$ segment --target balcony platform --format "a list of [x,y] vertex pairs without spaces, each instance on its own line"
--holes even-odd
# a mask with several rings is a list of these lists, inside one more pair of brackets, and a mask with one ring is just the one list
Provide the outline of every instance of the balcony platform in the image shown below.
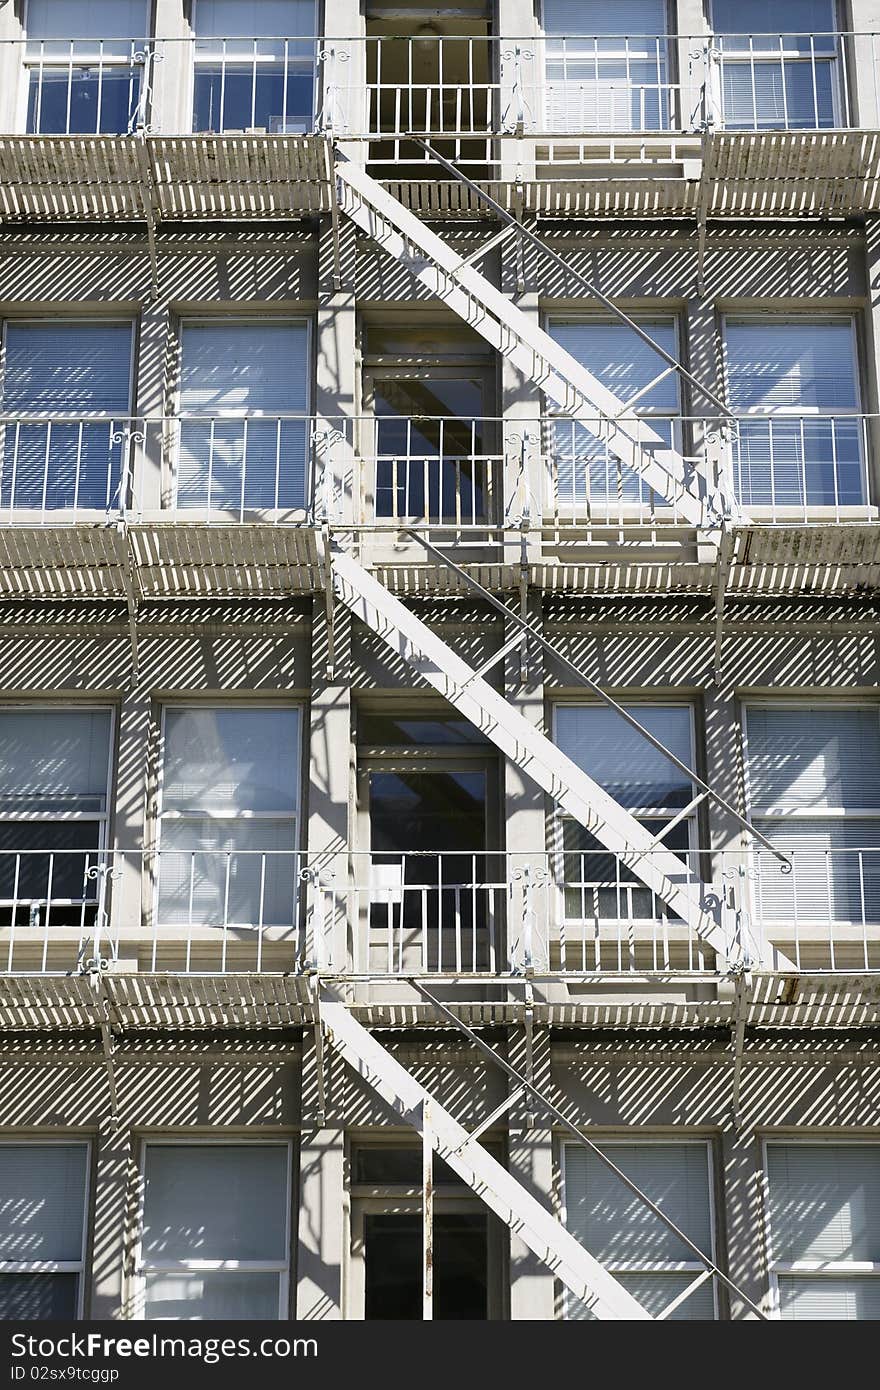
[[[843,217],[880,211],[880,131],[844,130],[819,131],[716,131],[708,134],[616,133],[529,140],[539,153],[534,175],[520,180],[491,178],[478,184],[507,210],[543,217],[687,218]],[[166,135],[149,132],[141,136],[0,135],[0,224],[54,222],[147,222],[310,218],[332,210],[334,194],[330,138],[324,135],[246,133]],[[468,186],[445,179],[411,177],[386,181],[384,186],[410,210],[427,219],[485,218],[486,207]]]
[[[129,974],[112,972],[102,976],[100,997],[90,977],[76,975],[0,974],[0,1032],[31,1033],[92,1031],[98,1027],[100,1000],[106,1002],[106,1018],[114,1032],[127,1034],[157,1030],[270,1030],[312,1027],[317,1020],[313,977],[293,974]],[[619,977],[538,978],[534,982],[533,1022],[553,1028],[604,1031],[655,1030],[729,1030],[736,1022],[736,1008],[730,987],[682,974],[628,981]],[[751,996],[744,1010],[746,1026],[758,1030],[855,1030],[880,1026],[880,975],[821,974],[801,975],[767,972],[752,976]],[[429,975],[422,982],[472,1028],[520,1025],[524,1020],[523,980],[484,976],[468,979]],[[347,982],[352,1010],[365,1026],[398,1029],[447,1027],[428,1001],[420,1000],[408,983],[376,979]]]
[[118,222],[313,217],[331,209],[332,189],[327,139],[319,136],[241,134],[218,136],[63,136],[7,135],[0,137],[0,224],[77,221]]
[[[108,522],[0,527],[0,598],[125,598],[131,588],[138,599],[248,596],[322,593],[326,580],[315,528],[306,523],[208,523],[177,520],[129,523],[123,536]],[[765,597],[797,595],[843,595],[880,589],[880,526],[877,522],[797,524],[752,522],[732,528],[731,562],[721,574],[715,558],[692,558],[696,548],[672,544],[678,532],[634,527],[629,535],[598,545],[572,527],[563,544],[548,545],[546,558],[527,566],[528,585],[546,593],[635,594],[668,593]],[[402,598],[460,597],[470,592],[460,576],[415,548],[411,557],[373,566],[375,577]],[[517,591],[522,575],[519,565],[498,560],[499,546],[488,547],[485,561],[463,561],[452,545],[449,556],[485,588],[496,593]]]

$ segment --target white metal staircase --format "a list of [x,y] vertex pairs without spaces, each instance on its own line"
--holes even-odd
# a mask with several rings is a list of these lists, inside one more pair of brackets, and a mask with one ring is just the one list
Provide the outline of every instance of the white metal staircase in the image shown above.
[[355,1019],[345,1004],[325,996],[320,1005],[322,1027],[331,1046],[400,1116],[424,1137],[445,1162],[598,1318],[612,1320],[651,1320],[651,1315],[489,1152],[400,1064],[376,1038]]
[[694,877],[684,862],[655,842],[650,833],[624,808],[516,710],[438,636],[347,553],[334,551],[331,557],[334,591],[338,599],[391,649],[481,731],[607,849],[616,855],[689,929],[725,960],[729,952],[721,920],[721,895]]
[[530,379],[558,409],[588,427],[625,466],[633,470],[683,518],[696,527],[716,527],[722,519],[723,503],[713,484],[643,420],[632,420],[632,407],[625,404],[513,304],[479,272],[361,168],[339,156],[335,166],[339,207],[372,239]]

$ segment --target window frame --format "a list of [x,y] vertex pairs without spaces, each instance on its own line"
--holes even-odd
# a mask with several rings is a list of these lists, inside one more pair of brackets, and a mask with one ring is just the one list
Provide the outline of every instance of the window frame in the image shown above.
[[[544,485],[551,516],[555,510],[566,520],[579,517],[586,507],[588,514],[601,525],[604,512],[636,517],[655,510],[662,515],[675,513],[673,505],[651,489],[637,470],[630,470],[639,495],[637,499],[617,498],[610,486],[606,495],[590,495],[584,499],[579,496],[576,478],[571,498],[557,497],[554,492],[554,461],[557,450],[554,435],[557,424],[569,422],[573,431],[580,427],[589,433],[589,427],[573,420],[570,414],[552,404],[542,391],[541,425]],[[676,410],[635,404],[622,418],[629,420],[670,421],[670,449],[684,454],[688,406],[681,373],[672,371],[677,403]],[[672,354],[679,363],[686,366],[686,343],[685,326],[681,312],[657,313],[650,311],[637,311],[630,316],[638,326],[650,332],[652,326],[671,326],[673,333]],[[553,339],[553,327],[575,325],[614,326],[620,321],[594,312],[548,312],[541,314],[541,327]],[[626,467],[621,463],[616,463],[614,453],[605,445],[606,470]],[[658,376],[663,368],[663,359],[657,356]],[[593,435],[598,446],[603,446],[603,439]]]
[[[663,33],[626,35],[627,24],[621,24],[622,34],[590,35],[584,32],[569,35],[549,33],[546,28],[546,0],[540,0],[537,9],[537,31],[540,42],[542,59],[540,79],[540,130],[555,138],[567,135],[600,133],[602,126],[583,131],[552,131],[549,113],[549,89],[552,81],[546,76],[551,61],[561,61],[564,67],[570,62],[594,61],[594,74],[590,81],[600,80],[601,62],[625,63],[627,70],[625,81],[628,95],[633,89],[630,85],[629,69],[632,63],[642,61],[654,66],[656,77],[657,104],[660,117],[658,131],[670,131],[676,124],[676,106],[682,97],[675,80],[676,37],[675,18],[668,0],[660,0],[664,14]],[[553,42],[564,44],[580,38],[593,39],[593,50],[563,49],[559,57],[551,52]],[[625,125],[612,124],[611,131],[617,134],[636,134],[649,132],[655,128],[648,123],[631,122]],[[627,48],[631,38],[657,39],[654,53],[639,54]],[[615,38],[621,41],[618,49],[599,52],[599,43],[610,44]],[[564,74],[557,82],[563,92],[568,79]]]
[[[618,1133],[609,1138],[592,1135],[597,1146],[604,1151],[616,1147],[644,1147],[648,1148],[689,1146],[702,1148],[706,1152],[707,1162],[708,1219],[711,1241],[709,1256],[717,1266],[718,1234],[716,1192],[716,1167],[713,1141],[711,1137],[662,1135],[624,1137]],[[605,1262],[604,1266],[611,1275],[622,1273],[645,1274],[693,1274],[694,1278],[706,1269],[703,1262],[689,1261],[637,1263]],[[568,1223],[568,1203],[567,1160],[568,1150],[581,1149],[583,1145],[560,1138],[559,1169],[561,1181],[560,1202],[560,1218],[566,1230],[570,1230]],[[711,1284],[715,1322],[719,1320],[718,1280],[713,1276],[707,1282]],[[563,1298],[562,1321],[574,1320],[567,1317],[568,1296]]]
[[[810,807],[785,808],[756,806],[752,799],[748,726],[749,710],[754,709],[805,709],[872,710],[880,726],[880,703],[876,700],[820,695],[812,697],[781,698],[759,697],[740,700],[740,730],[745,808],[750,821],[757,819],[774,822],[771,830],[765,832],[771,841],[787,823],[794,821],[808,822],[815,821],[880,820],[880,808]],[[770,925],[797,926],[801,918],[795,906],[787,918],[762,913],[761,852],[753,841],[748,848],[755,875],[750,890],[751,905],[758,921]],[[835,924],[862,925],[861,919],[841,918],[828,911],[829,939],[833,943],[833,928]],[[868,847],[864,850],[874,855],[880,863],[880,850],[873,851]],[[871,924],[870,918],[866,916],[865,925]],[[854,845],[853,850],[858,854],[859,847]],[[788,852],[796,856],[797,849]]]
[[[294,827],[294,847],[289,851],[294,864],[294,895],[290,924],[280,924],[281,931],[299,931],[303,895],[298,889],[298,869],[303,852],[302,843],[305,816],[303,810],[304,785],[303,762],[306,740],[303,726],[308,707],[302,700],[281,701],[264,699],[222,701],[209,697],[201,699],[162,701],[159,713],[153,846],[152,899],[152,919],[155,928],[164,924],[160,914],[162,826],[165,820],[216,820],[227,823],[232,817],[207,815],[199,812],[168,812],[164,810],[166,730],[166,712],[178,710],[294,710],[298,711],[296,759],[298,774],[296,810],[292,816],[269,812],[250,812],[235,818],[237,822],[244,820],[292,820]],[[259,930],[263,938],[271,940],[279,924],[225,922],[217,928],[218,932]],[[181,940],[184,932],[207,925],[194,918],[190,923],[181,924]],[[172,854],[189,852],[185,850],[170,850]],[[208,852],[194,849],[193,854]],[[244,852],[233,850],[232,854]]]
[[90,1236],[90,1220],[93,1180],[93,1160],[92,1143],[89,1138],[50,1136],[44,1137],[0,1139],[0,1148],[67,1147],[82,1147],[86,1152],[81,1248],[80,1261],[22,1261],[0,1260],[0,1274],[75,1274],[77,1279],[76,1316],[78,1320],[84,1316],[87,1264]]
[[[836,0],[830,0],[834,29],[816,32],[832,35],[832,41],[827,52],[820,52],[814,47],[808,53],[784,47],[783,40],[791,37],[814,38],[808,27],[801,31],[789,30],[778,34],[778,46],[726,52],[716,47],[718,40],[728,36],[747,39],[775,37],[770,29],[764,34],[732,33],[716,26],[714,0],[708,0],[708,30],[715,57],[710,67],[708,88],[722,129],[766,133],[783,130],[830,130],[847,128],[847,98],[849,94],[846,67],[847,54],[842,40],[847,36],[841,26],[840,8]],[[724,69],[726,65],[754,67],[756,63],[764,65],[772,63],[783,72],[781,94],[784,114],[780,123],[775,125],[761,124],[754,70],[751,81],[753,119],[751,124],[741,125],[728,122],[725,115],[724,90]],[[827,64],[830,69],[832,120],[830,127],[818,124],[790,125],[784,75],[787,66],[809,64],[813,71],[814,113],[819,117],[819,103],[815,75],[819,64]]]
[[[251,314],[179,314],[174,335],[174,380],[171,395],[170,447],[167,451],[167,492],[170,510],[188,512],[192,517],[211,512],[230,512],[230,507],[219,507],[208,502],[203,506],[182,509],[179,502],[180,456],[184,422],[194,422],[265,420],[273,421],[300,420],[304,422],[305,447],[304,468],[304,498],[302,507],[248,508],[242,501],[231,511],[240,516],[247,512],[270,513],[307,513],[312,505],[313,471],[313,445],[310,426],[314,417],[315,379],[314,349],[315,331],[313,316],[308,314],[272,314],[261,320]],[[306,373],[305,410],[274,413],[240,407],[227,407],[216,410],[184,415],[182,408],[184,349],[184,329],[189,326],[263,326],[266,322],[304,326],[306,331],[305,348]],[[246,472],[243,467],[240,496],[243,500]],[[206,466],[206,480],[211,476]]]
[[874,1277],[880,1286],[880,1262],[834,1261],[802,1261],[788,1262],[774,1260],[773,1251],[768,1150],[772,1147],[821,1146],[836,1148],[871,1146],[876,1149],[880,1159],[880,1139],[867,1135],[830,1135],[822,1133],[814,1134],[800,1132],[795,1135],[773,1134],[763,1135],[761,1141],[761,1201],[765,1238],[765,1254],[768,1282],[768,1311],[771,1318],[782,1321],[798,1321],[783,1318],[779,1290],[779,1276],[826,1279],[830,1282],[839,1277]]
[[[286,1320],[288,1316],[290,1293],[293,1192],[295,1172],[293,1162],[293,1140],[289,1137],[242,1137],[227,1134],[222,1137],[185,1135],[179,1136],[146,1137],[141,1141],[138,1167],[139,1197],[137,1208],[137,1232],[133,1253],[132,1277],[133,1315],[138,1321],[146,1318],[146,1276],[153,1273],[192,1273],[222,1271],[250,1273],[276,1273],[279,1278],[278,1321]],[[148,1261],[144,1259],[143,1246],[148,1150],[161,1147],[171,1148],[227,1147],[273,1147],[285,1150],[285,1258],[284,1262],[274,1261],[205,1260]]]
[[[141,0],[144,17],[144,32],[125,39],[70,39],[66,37],[37,39],[31,37],[28,32],[28,11],[30,0],[24,0],[21,19],[22,49],[20,93],[16,106],[16,128],[26,132],[32,76],[37,72],[40,89],[45,71],[63,71],[67,73],[67,127],[70,122],[70,101],[75,71],[91,67],[98,67],[97,117],[100,121],[100,111],[102,76],[105,69],[139,69],[137,84],[137,107],[143,99],[146,62],[136,62],[137,54],[143,55],[155,38],[153,21],[154,17],[152,0]],[[67,58],[44,58],[43,45],[66,43],[70,45]],[[126,56],[103,53],[104,46],[119,45],[129,43],[129,52]],[[74,46],[84,48],[89,43],[94,44],[93,55],[74,56],[71,50]],[[29,44],[38,44],[42,47],[38,58],[29,58],[27,50]],[[95,131],[86,133],[84,139],[101,133]],[[37,114],[40,110],[40,100],[38,96]],[[127,134],[124,130],[117,135]]]
[[[799,328],[849,325],[850,330],[852,375],[855,405],[827,411],[814,406],[774,406],[769,408],[751,407],[735,413],[735,420],[766,422],[768,430],[768,449],[773,450],[772,421],[834,421],[840,419],[865,422],[861,340],[858,314],[837,313],[824,316],[814,311],[801,314],[785,312],[744,313],[726,312],[721,315],[721,348],[724,397],[732,411],[729,347],[729,327],[789,326]],[[771,496],[768,502],[750,504],[748,509],[759,515],[771,512],[774,517],[788,513],[793,508],[797,513],[836,514],[849,515],[877,510],[871,506],[870,442],[864,429],[857,426],[861,501],[855,503],[811,502],[806,498],[806,486],[802,501],[780,502],[773,496],[772,458],[768,485]],[[731,437],[725,448],[732,485],[735,489],[736,440]],[[837,489],[837,473],[835,464],[835,493]]]
[[[97,844],[93,850],[72,850],[65,853],[80,854],[85,859],[92,857],[97,864],[110,858],[111,827],[113,822],[117,737],[117,706],[111,703],[89,702],[80,704],[75,702],[0,702],[0,716],[8,712],[43,713],[109,713],[108,751],[105,808],[104,812],[70,811],[62,813],[38,812],[34,811],[21,814],[0,813],[0,821],[21,824],[39,824],[94,823],[98,826]],[[98,902],[97,887],[94,899],[87,898],[84,891],[82,899],[76,900],[51,896],[33,901],[46,903],[50,921],[42,927],[44,939],[51,930],[51,913],[54,908],[85,907]],[[15,935],[12,930],[8,950],[12,951]],[[53,853],[65,852],[44,850],[47,861]],[[16,854],[29,851],[7,851]],[[28,898],[21,898],[19,902],[28,902]]]
[[[548,843],[552,860],[562,868],[561,875],[551,874],[556,900],[555,921],[564,926],[581,927],[590,922],[591,918],[567,916],[565,908],[565,855],[571,853],[612,853],[608,851],[567,851],[564,846],[564,822],[575,820],[554,803],[550,816]],[[629,711],[637,711],[641,708],[685,708],[689,713],[690,755],[691,767],[697,772],[697,710],[695,701],[683,698],[665,700],[661,698],[633,700],[626,698],[617,701]],[[581,700],[570,696],[552,700],[551,737],[555,747],[562,749],[558,739],[557,710],[564,708],[592,708],[604,710],[609,707],[597,700]],[[700,856],[700,809],[698,805],[684,820],[688,833],[688,856],[691,863]],[[637,820],[672,820],[683,808],[667,808],[661,811],[639,807],[625,810]],[[603,917],[599,920],[612,926],[627,921],[627,917]],[[635,891],[651,892],[636,876],[632,885]],[[644,918],[645,925],[656,922],[660,918]],[[662,840],[659,847],[676,853]],[[691,782],[692,798],[697,795],[696,785]],[[620,893],[615,883],[607,887]]]
[[[251,70],[251,125],[244,127],[245,131],[252,129],[264,129],[253,125],[256,91],[256,78],[259,68],[269,69],[273,66],[288,74],[297,69],[309,70],[311,75],[313,111],[310,126],[305,132],[297,130],[266,131],[266,135],[291,134],[308,134],[318,118],[321,102],[321,68],[318,53],[322,40],[318,0],[312,0],[312,35],[289,35],[249,36],[254,50],[251,54],[238,57],[228,55],[225,44],[248,43],[248,37],[216,39],[198,35],[197,16],[199,0],[191,0],[188,26],[193,60],[188,65],[188,81],[189,89],[187,102],[191,133],[222,135],[230,131],[239,131],[240,127],[229,126],[221,119],[220,129],[212,132],[196,132],[195,127],[196,77],[199,67],[211,65],[221,69],[221,93],[225,93],[226,72],[230,68],[250,66]],[[254,51],[259,43],[270,43],[274,40],[285,41],[285,54],[280,60],[270,55],[261,56]],[[290,40],[308,40],[313,44],[310,58],[296,58],[286,46]],[[218,46],[219,53],[200,55],[198,44],[212,42]],[[225,97],[221,94],[221,118]]]

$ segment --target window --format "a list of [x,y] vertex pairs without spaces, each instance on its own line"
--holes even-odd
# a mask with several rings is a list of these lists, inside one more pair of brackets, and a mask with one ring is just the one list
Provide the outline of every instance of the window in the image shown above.
[[841,124],[838,70],[843,64],[842,36],[837,33],[836,7],[833,0],[775,0],[771,7],[763,0],[713,0],[714,47],[717,56],[722,116],[727,127],[753,130],[826,128]]
[[866,493],[857,379],[854,324],[852,320],[768,319],[726,321],[725,350],[729,403],[739,422],[732,446],[734,488],[743,505],[804,506],[852,506],[865,502]]
[[45,134],[123,134],[133,129],[138,117],[148,22],[148,7],[144,0],[27,0],[25,15],[27,38],[25,57],[28,74],[27,132]]
[[543,27],[545,35],[545,108],[542,126],[550,133],[580,134],[595,131],[631,131],[667,129],[671,124],[672,87],[668,75],[666,0],[623,0],[612,7],[597,0],[543,0]]
[[125,444],[130,406],[133,332],[131,322],[9,321],[5,324],[2,411],[12,419],[0,427],[0,506],[7,509],[63,510],[78,509],[106,510],[124,505],[122,482],[127,457]]
[[263,130],[272,133],[303,133],[312,129],[315,110],[315,0],[193,0],[193,22],[195,40],[193,131]]
[[750,705],[745,712],[747,787],[749,807],[754,823],[774,845],[793,854],[793,872],[784,876],[778,863],[766,852],[758,854],[759,876],[756,886],[760,914],[764,920],[828,926],[828,921],[880,923],[880,707],[840,705],[827,701],[822,704]]
[[766,1147],[766,1180],[771,1288],[777,1312],[783,1319],[880,1319],[880,1145],[851,1143],[771,1143]]
[[107,709],[0,709],[0,919],[5,925],[32,927],[94,923],[97,887],[86,875],[88,869],[96,864],[105,845],[111,736],[111,712]]
[[[351,1166],[352,1182],[352,1250],[348,1316],[367,1319],[417,1320],[423,1318],[423,1284],[422,1151],[401,1145],[360,1144],[353,1150]],[[501,1317],[503,1258],[506,1230],[444,1162],[435,1156],[433,1164],[434,1195],[433,1248],[433,1319],[485,1320]],[[491,1140],[485,1144],[503,1162]]]
[[276,1320],[287,1316],[290,1236],[290,1152],[288,1144],[149,1143],[145,1146],[142,1231],[138,1270],[144,1317],[148,1320]]
[[[646,417],[646,427],[675,447],[680,413],[677,373],[670,373],[649,390],[645,389],[666,369],[663,360],[625,324],[588,320],[551,320],[547,327],[551,337],[626,405],[635,402],[627,418]],[[602,421],[597,418],[595,431],[567,418],[554,421],[550,443],[552,495],[557,503],[580,510],[617,504],[646,505],[661,502],[637,474],[625,466],[602,440]],[[664,350],[677,358],[676,324],[671,319],[645,321],[640,324]]]
[[[654,1317],[658,1316],[698,1278],[705,1268],[682,1242],[592,1153],[579,1145],[564,1145],[564,1191],[567,1228]],[[706,1143],[611,1142],[602,1144],[603,1152],[714,1262],[713,1225],[709,1153]],[[716,1315],[712,1280],[706,1280],[668,1315],[671,1320],[712,1320]],[[592,1315],[569,1293],[566,1308],[567,1318],[587,1319]]]
[[[584,705],[558,705],[555,711],[555,742],[567,756],[633,814],[654,835],[693,801],[693,783],[609,707]],[[559,822],[565,920],[570,921],[657,919],[666,909],[620,860],[603,848],[579,823],[564,815]],[[627,710],[686,765],[693,767],[692,712],[687,706],[626,706]],[[676,853],[697,872],[696,821],[694,813],[684,818],[665,836],[661,847]]]
[[89,1149],[86,1143],[61,1144],[0,1143],[0,1320],[73,1320],[81,1316],[82,1280],[85,1252]]
[[304,322],[186,322],[181,329],[180,434],[176,495],[177,508],[213,508],[242,512],[247,509],[305,508],[307,500],[308,407],[310,370],[308,325]]
[[293,707],[166,708],[164,720],[164,751],[160,840],[159,915],[161,923],[230,927],[290,927],[295,924],[296,902],[299,783],[299,711]]

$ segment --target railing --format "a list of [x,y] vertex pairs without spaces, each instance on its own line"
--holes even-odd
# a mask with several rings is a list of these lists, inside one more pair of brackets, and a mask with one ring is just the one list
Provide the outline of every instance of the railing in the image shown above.
[[379,162],[401,156],[408,162],[424,157],[405,140],[414,133],[448,140],[506,133],[541,138],[594,133],[691,132],[708,125],[750,130],[813,130],[876,123],[878,102],[878,34],[853,32],[690,35],[656,34],[511,36],[439,35],[427,22],[409,34],[349,38],[287,37],[97,40],[17,40],[0,43],[0,70],[6,71],[6,127],[41,134],[125,134],[146,127],[166,134],[258,131],[270,134],[300,134],[318,130],[390,144],[372,155]]
[[141,852],[38,848],[0,850],[0,973],[67,973],[115,962],[145,971],[199,973],[296,971],[311,965],[329,973],[394,977],[428,974],[493,976],[526,969],[567,975],[704,974],[732,965],[768,966],[777,946],[800,971],[880,971],[880,848],[830,848],[821,840],[787,848],[791,873],[766,852],[675,849],[681,864],[680,884],[720,922],[728,958],[722,962],[706,944],[699,921],[678,918],[619,858],[597,847],[546,852],[342,852],[311,856],[295,851],[177,846]]
[[[41,524],[128,512],[136,517],[161,510],[184,519],[199,516],[237,522],[264,516],[280,523],[343,517],[343,487],[354,491],[352,523],[395,532],[409,526],[449,531],[474,541],[497,540],[501,529],[541,519],[545,530],[560,538],[594,528],[686,525],[676,506],[652,491],[642,476],[626,467],[606,444],[608,422],[598,416],[594,423],[558,416],[518,419],[396,415],[347,417],[229,413],[159,417],[0,416],[0,523]],[[657,436],[684,456],[696,486],[722,491],[760,519],[780,522],[869,519],[875,515],[869,460],[875,453],[880,417],[854,414],[787,414],[748,414],[732,420],[650,414],[622,418],[618,423],[650,454]]]

